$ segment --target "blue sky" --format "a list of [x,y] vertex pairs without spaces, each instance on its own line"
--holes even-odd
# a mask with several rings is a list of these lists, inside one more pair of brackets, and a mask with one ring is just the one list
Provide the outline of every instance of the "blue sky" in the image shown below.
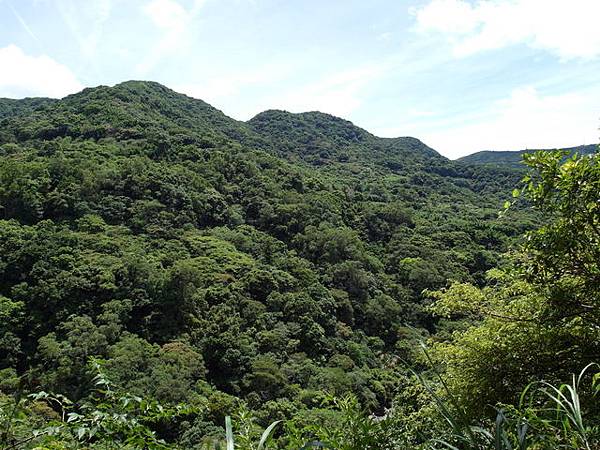
[[600,120],[600,0],[128,0],[0,0],[0,97],[47,96],[62,97],[88,86],[111,85],[130,79],[156,80],[178,91],[205,100],[236,119],[247,120],[262,110],[276,108],[296,112],[318,110],[343,117],[380,136],[416,136],[446,156],[453,158],[484,149],[509,150],[597,143]]

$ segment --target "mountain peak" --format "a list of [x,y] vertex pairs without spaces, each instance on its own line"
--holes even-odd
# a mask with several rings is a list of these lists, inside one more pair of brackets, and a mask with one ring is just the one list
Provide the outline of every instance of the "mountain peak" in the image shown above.
[[[98,139],[110,137],[120,140],[134,139],[150,135],[160,139],[167,136],[186,135],[189,142],[211,142],[213,146],[230,139],[241,140],[251,134],[244,123],[236,121],[205,102],[176,92],[157,82],[132,80],[110,86],[100,86],[88,88],[50,104],[42,110],[34,111],[32,115],[19,117],[12,115],[13,124],[12,131],[24,139],[46,139],[64,136],[92,138]],[[31,128],[31,123],[46,124],[42,129]],[[82,128],[79,124],[86,122],[86,126]]]
[[329,114],[316,111],[296,113],[280,110],[267,110],[250,119],[248,123],[254,130],[260,133],[268,133],[305,143],[309,140],[332,144],[340,146],[347,146],[374,138],[371,134],[347,120]]
[[404,163],[409,160],[425,161],[431,158],[442,160],[446,159],[416,138],[409,137],[387,138],[379,138],[347,120],[329,114],[316,111],[296,113],[280,110],[267,110],[255,116],[248,123],[253,130],[266,138],[274,140],[277,151],[291,159],[299,158],[318,165],[335,162],[369,161],[378,165],[388,167],[404,167]]

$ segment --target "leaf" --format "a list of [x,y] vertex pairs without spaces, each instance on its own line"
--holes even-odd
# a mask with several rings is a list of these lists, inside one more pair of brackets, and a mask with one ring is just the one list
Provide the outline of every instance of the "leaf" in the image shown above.
[[82,418],[83,416],[77,413],[72,412],[67,415],[67,423],[70,423],[77,420]]
[[80,441],[84,437],[86,433],[86,429],[82,427],[81,427],[76,430],[76,433],[77,437]]
[[263,450],[265,444],[269,438],[272,432],[277,425],[283,421],[279,420],[270,424],[264,431],[259,442],[257,450]]

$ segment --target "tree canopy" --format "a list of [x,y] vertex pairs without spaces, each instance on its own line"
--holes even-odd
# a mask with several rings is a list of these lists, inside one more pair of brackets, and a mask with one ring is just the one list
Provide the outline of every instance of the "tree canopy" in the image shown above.
[[[142,426],[126,432],[140,439],[132,448],[171,445],[193,448],[212,436],[221,436],[225,417],[238,410],[253,415],[263,428],[274,420],[284,420],[301,441],[311,423],[332,424],[342,417],[369,422],[361,413],[392,417],[391,411],[402,411],[421,423],[394,425],[397,435],[423,444],[422,426],[439,419],[428,402],[430,416],[414,416],[427,395],[414,373],[430,374],[417,342],[430,340],[433,359],[468,417],[499,402],[515,404],[515,397],[531,381],[543,378],[556,383],[582,368],[598,354],[600,169],[597,156],[565,158],[565,154],[539,153],[525,157],[532,171],[518,189],[522,172],[509,167],[476,165],[448,160],[415,138],[382,139],[329,114],[267,111],[246,122],[235,121],[204,102],[178,94],[156,83],[133,81],[110,87],[92,88],[60,100],[0,101],[0,401],[29,418],[23,433],[69,409],[80,429],[91,430],[85,411],[116,411]],[[104,422],[97,431],[119,441],[132,422],[125,422],[118,438]],[[23,393],[46,392],[27,405],[18,400]],[[74,445],[78,432],[71,429],[62,444]],[[64,397],[75,406],[57,407]],[[512,204],[507,212],[498,214],[506,201]],[[82,430],[89,443],[96,439]],[[148,399],[147,410],[138,405]]]

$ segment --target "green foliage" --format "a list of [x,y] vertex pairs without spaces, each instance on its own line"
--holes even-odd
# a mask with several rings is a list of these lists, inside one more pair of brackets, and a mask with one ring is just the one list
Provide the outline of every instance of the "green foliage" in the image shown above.
[[[591,450],[600,444],[600,427],[589,418],[590,408],[581,403],[580,393],[585,390],[582,382],[586,377],[588,370],[598,365],[594,363],[585,367],[577,377],[572,375],[572,384],[563,383],[557,386],[545,381],[531,383],[521,393],[518,407],[508,406],[498,408],[495,420],[477,424],[464,423],[459,409],[449,409],[445,403],[437,397],[439,410],[452,426],[452,433],[448,439],[434,438],[431,442],[433,448],[463,449],[474,450],[493,448],[497,450],[570,448]],[[592,377],[591,390],[598,391],[598,373]]]
[[562,153],[539,153],[528,155],[525,161],[534,170],[524,181],[523,194],[534,206],[547,214],[549,218],[542,228],[527,234],[524,249],[522,268],[525,278],[532,283],[549,288],[550,318],[558,321],[577,316],[587,325],[597,323],[600,318],[600,219],[600,156],[573,156],[565,161],[561,160]]
[[90,398],[76,404],[61,394],[52,394],[42,391],[29,395],[28,398],[3,399],[0,410],[0,416],[3,430],[0,442],[10,448],[55,449],[59,448],[136,449],[140,448],[157,450],[170,448],[169,444],[157,435],[156,427],[174,423],[178,417],[199,413],[199,409],[182,404],[166,407],[154,400],[114,390],[114,386],[104,373],[102,360],[90,359],[90,367],[95,373],[93,380],[95,388]]
[[[183,96],[155,83],[132,81],[112,87],[97,87],[60,100],[0,101],[0,394],[12,413],[2,416],[17,431],[12,442],[27,438],[49,447],[97,446],[199,448],[225,436],[222,426],[233,415],[236,448],[256,448],[263,432],[280,448],[300,448],[312,440],[339,448],[415,448],[444,427],[430,394],[408,369],[409,365],[427,373],[427,364],[415,353],[415,334],[435,341],[433,356],[467,421],[500,402],[508,404],[501,423],[514,421],[508,410],[528,382],[541,379],[553,383],[590,362],[597,350],[598,292],[598,160],[542,154],[528,158],[535,171],[521,192],[534,209],[518,201],[500,218],[497,212],[521,174],[517,169],[478,166],[449,161],[415,138],[380,139],[344,120],[320,113],[265,112],[245,123],[232,120],[206,103]],[[533,228],[513,263],[491,272],[515,238]],[[101,358],[102,377],[88,369],[89,358]],[[21,392],[53,392],[34,399],[17,398]],[[435,305],[429,309],[430,292],[441,289]]]
[[526,162],[533,170],[524,178],[522,189],[516,194],[544,213],[544,225],[526,234],[524,241],[507,268],[490,272],[487,286],[481,288],[467,284],[455,284],[448,289],[432,294],[438,300],[431,310],[443,316],[468,318],[473,325],[434,346],[436,359],[446,368],[449,383],[471,416],[498,402],[515,403],[521,388],[536,379],[557,381],[594,361],[594,357],[599,354],[598,301],[600,241],[597,229],[600,223],[600,212],[597,201],[600,196],[600,159],[596,156],[575,156],[563,161],[564,153],[540,153],[526,156]]

